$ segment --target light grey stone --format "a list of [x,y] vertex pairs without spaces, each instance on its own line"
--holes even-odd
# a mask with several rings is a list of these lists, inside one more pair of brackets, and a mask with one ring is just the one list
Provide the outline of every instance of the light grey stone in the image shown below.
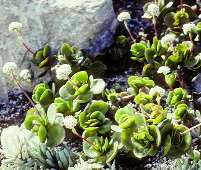
[[[47,42],[52,48],[57,49],[65,42],[77,46],[82,49],[88,49],[90,53],[96,53],[112,44],[112,36],[115,30],[117,23],[115,14],[113,9],[112,0],[0,0],[0,50],[0,69],[4,63],[10,61],[14,61],[21,67],[27,67],[30,65],[26,62],[25,64],[23,59],[30,59],[31,55],[26,53],[25,49],[18,41],[16,34],[8,31],[8,27],[10,23],[16,21],[22,23],[23,25],[21,32],[26,42],[34,51],[44,46]],[[0,84],[2,87],[2,80],[1,78]],[[2,74],[0,70],[0,76],[2,77]]]

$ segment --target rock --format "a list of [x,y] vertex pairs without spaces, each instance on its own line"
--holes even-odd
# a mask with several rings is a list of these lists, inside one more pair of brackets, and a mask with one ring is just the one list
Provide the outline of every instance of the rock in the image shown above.
[[191,84],[192,87],[192,90],[194,93],[201,94],[201,74],[200,72],[197,76],[192,79],[192,84],[191,82],[192,86]]
[[[35,51],[40,48],[41,48],[47,43],[54,49],[58,49],[63,42],[68,43],[71,45],[75,45],[82,49],[88,49],[91,54],[96,53],[111,45],[112,41],[112,36],[115,31],[117,23],[115,14],[113,9],[112,0],[31,0],[27,1],[17,0],[0,0],[0,23],[1,27],[0,32],[0,69],[4,63],[8,61],[15,61],[20,67],[29,67],[28,62],[23,62],[24,58],[29,59],[32,57],[18,41],[16,34],[8,31],[8,27],[10,23],[16,21],[22,23],[23,27],[21,32],[27,44]],[[0,70],[0,75],[2,78],[2,74]],[[0,84],[2,86],[1,81]]]

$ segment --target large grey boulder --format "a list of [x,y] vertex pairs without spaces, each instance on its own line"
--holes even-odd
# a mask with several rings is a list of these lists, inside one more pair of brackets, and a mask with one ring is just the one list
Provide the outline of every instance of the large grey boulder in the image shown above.
[[[11,22],[16,21],[22,23],[23,27],[21,31],[24,38],[28,45],[34,50],[43,47],[44,44],[48,43],[52,48],[57,49],[64,42],[77,46],[82,49],[88,49],[92,53],[96,53],[112,44],[112,36],[115,30],[116,24],[116,17],[113,9],[112,0],[0,0],[0,27],[1,25],[0,34],[0,69],[4,63],[8,61],[16,61],[20,66],[24,67],[22,62],[24,55],[27,59],[32,55],[26,55],[26,50],[19,44],[15,33],[8,32],[8,26]],[[0,75],[2,78],[2,74],[0,70]]]

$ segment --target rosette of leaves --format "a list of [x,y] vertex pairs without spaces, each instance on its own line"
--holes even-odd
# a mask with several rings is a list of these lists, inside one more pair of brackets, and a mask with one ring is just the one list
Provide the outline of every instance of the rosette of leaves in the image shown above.
[[183,125],[173,125],[170,120],[167,119],[165,120],[159,124],[159,128],[162,135],[163,141],[164,141],[162,145],[163,149],[163,155],[165,155],[169,153],[178,155],[186,152],[190,149],[192,142],[192,140],[190,132],[187,133],[183,135],[181,135],[181,133],[188,129],[188,128]]
[[10,126],[7,128],[3,129],[2,133],[1,134],[1,148],[2,146],[1,154],[3,154],[4,158],[1,162],[1,164],[0,169],[5,170],[17,169],[22,170],[28,170],[30,169],[37,170],[37,164],[33,158],[32,160],[28,151],[29,147],[28,148],[27,141],[31,142],[30,141],[31,138],[32,140],[32,137],[31,132],[22,127],[14,126]]
[[140,159],[147,156],[152,156],[156,154],[157,150],[161,143],[161,135],[158,127],[154,125],[148,125],[144,115],[139,113],[135,113],[134,109],[130,106],[125,107],[118,110],[117,111],[115,115],[115,120],[119,123],[119,127],[122,129],[121,134],[121,141],[126,149],[131,152],[132,152],[135,157]]
[[184,41],[176,46],[174,50],[172,55],[169,56],[165,62],[165,65],[168,66],[178,66],[176,65],[180,64],[190,69],[194,69],[192,70],[198,69],[201,65],[201,59],[200,54],[195,55],[197,54],[192,53],[192,44],[186,41]]
[[136,104],[140,104],[144,105],[151,102],[153,98],[153,97],[143,92],[140,92],[139,94],[135,96],[134,101]]
[[147,77],[132,76],[128,78],[128,85],[134,89],[136,95],[138,93],[140,88],[145,87],[149,87],[151,88],[155,86],[155,84],[153,80],[151,80]]
[[176,82],[176,76],[175,72],[171,72],[173,73],[166,74],[165,77],[165,81],[167,85],[171,88],[173,88],[175,86]]
[[92,61],[89,57],[86,56],[85,52],[80,50],[75,46],[71,46],[68,44],[64,43],[61,48],[61,55],[59,56],[63,56],[58,60],[62,63],[65,64],[70,64],[74,72],[81,71],[79,70],[83,69],[87,70],[87,72],[97,76],[102,76],[105,71],[107,68],[105,64],[101,61],[97,60],[96,61]]
[[109,108],[108,104],[106,102],[102,101],[96,101],[92,103],[85,111],[80,113],[79,118],[80,126],[86,131],[93,132],[91,133],[96,132],[100,134],[104,134],[110,131],[111,127],[111,121],[107,118],[105,116]]
[[69,100],[65,100],[59,97],[60,98],[55,98],[54,103],[56,107],[58,113],[63,113],[65,115],[69,115],[78,111],[79,111],[80,105],[80,104],[75,101]]
[[113,103],[116,102],[119,96],[119,95],[116,91],[115,89],[110,89],[112,90],[106,89],[105,89],[102,94],[103,98],[105,98],[109,101]]
[[25,124],[26,129],[30,130],[36,133],[42,143],[46,142],[48,146],[56,146],[63,142],[65,135],[65,131],[61,124],[56,121],[57,113],[56,105],[52,104],[48,107],[47,113],[44,112],[44,111],[33,108],[28,111],[26,115],[26,117],[24,121],[24,126]]
[[36,160],[38,164],[42,166],[44,168],[62,170],[68,170],[68,168],[72,166],[76,163],[75,161],[78,157],[79,156],[72,152],[71,152],[67,145],[65,143],[63,146],[59,147],[53,147],[51,148],[49,147],[45,144],[41,144],[39,147],[39,148],[34,154],[30,152],[32,159]]
[[178,88],[174,89],[175,90],[169,92],[168,95],[166,102],[168,104],[174,107],[175,107],[180,104],[184,103],[185,104],[188,100],[188,95],[187,91],[181,88]]
[[183,25],[190,22],[191,21],[197,18],[197,14],[196,16],[195,10],[194,12],[191,7],[185,4],[182,6],[184,7],[179,10],[180,11],[175,12],[171,12],[167,14],[166,15],[164,18],[165,24],[169,27],[174,31],[178,33],[181,32],[182,28]]
[[167,114],[168,110],[166,109],[162,109],[164,108],[160,105],[158,105],[153,103],[149,103],[147,104],[142,107],[144,112],[145,112],[145,116],[146,115],[150,118],[146,121],[151,124],[157,125],[167,118]]
[[189,110],[188,112],[189,109],[187,105],[185,104],[180,104],[178,105],[177,106],[175,112],[174,110],[174,115],[175,119],[180,120],[184,120],[188,118],[189,116]]
[[48,84],[44,83],[41,83],[39,84],[34,88],[32,98],[35,103],[40,104],[44,107],[48,107],[53,101],[54,99],[52,90],[49,88]]
[[72,65],[76,64],[80,64],[84,62],[85,58],[81,51],[76,47],[75,46],[71,46],[68,44],[64,43],[61,48],[61,55],[65,57],[61,60],[59,60],[63,63],[61,64],[68,64]]
[[142,41],[138,43],[134,43],[131,47],[131,53],[136,57],[131,57],[132,60],[135,60],[142,63],[147,62],[148,64],[144,66],[143,71],[144,75],[145,74],[151,69],[160,67],[160,59],[159,57],[167,53],[168,47],[162,46],[161,41],[156,37],[153,38],[153,42],[151,45],[150,41],[146,42]]
[[81,71],[76,73],[72,76],[72,78],[66,84],[61,87],[59,91],[60,97],[64,99],[65,100],[74,100],[78,103],[84,103],[88,102],[92,99],[94,95],[101,94],[104,89],[106,84],[105,84],[104,80],[100,79],[94,79],[92,75],[89,77],[86,71]]
[[118,142],[111,139],[110,141],[107,137],[105,139],[102,135],[101,137],[97,136],[92,136],[94,137],[89,137],[86,139],[94,144],[95,145],[90,145],[89,143],[85,142],[83,144],[83,150],[86,155],[90,158],[92,158],[95,162],[102,163],[109,163],[113,160],[114,160],[117,154],[119,149],[118,148]]
[[33,62],[37,64],[40,68],[46,66],[50,63],[52,57],[51,56],[51,50],[49,46],[48,45],[44,45],[46,46],[42,49],[44,50],[41,50],[37,51],[35,55],[34,54]]

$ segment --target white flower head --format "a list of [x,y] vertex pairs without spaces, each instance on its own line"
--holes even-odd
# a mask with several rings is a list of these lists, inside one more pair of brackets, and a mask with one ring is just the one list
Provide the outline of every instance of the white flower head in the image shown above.
[[131,19],[131,17],[129,13],[130,12],[122,12],[117,16],[117,20],[121,22]]
[[171,33],[169,34],[168,34],[163,37],[162,36],[161,42],[162,46],[166,46],[171,44],[172,43],[173,43],[176,38],[176,35]]
[[147,10],[147,14],[148,12],[151,16],[155,17],[153,16],[159,16],[160,12],[159,6],[155,4],[151,3],[148,7]]
[[71,71],[72,73],[71,66],[68,64],[61,64],[63,65],[59,65],[55,67],[56,71],[56,76],[58,80],[67,80],[69,75],[70,75]]
[[166,6],[166,8],[169,8],[173,6],[171,5],[175,4],[173,2],[169,2]]
[[149,95],[153,97],[153,96],[157,96],[157,95],[161,96],[165,94],[165,89],[162,88],[158,86],[154,86],[156,87],[150,89],[149,94]]
[[22,28],[22,24],[18,22],[11,22],[9,25],[8,30],[12,32],[17,31],[18,31]]
[[3,73],[10,77],[11,77],[16,74],[16,73],[18,69],[18,68],[16,64],[17,63],[12,62],[8,62],[4,64],[3,69],[3,71],[2,69]]
[[31,74],[29,70],[28,69],[24,69],[23,71],[22,69],[19,75],[19,76],[22,80],[29,81],[30,81],[31,77]]
[[78,122],[76,118],[71,115],[70,116],[66,116],[64,120],[64,126],[68,129],[74,129]]
[[161,74],[159,73],[161,73],[165,75],[168,75],[166,74],[170,73],[171,70],[170,69],[168,66],[162,66],[158,69],[157,73]]
[[196,25],[192,23],[187,23],[189,24],[184,24],[182,29],[183,29],[184,34],[186,35],[190,33],[195,29],[196,29]]

